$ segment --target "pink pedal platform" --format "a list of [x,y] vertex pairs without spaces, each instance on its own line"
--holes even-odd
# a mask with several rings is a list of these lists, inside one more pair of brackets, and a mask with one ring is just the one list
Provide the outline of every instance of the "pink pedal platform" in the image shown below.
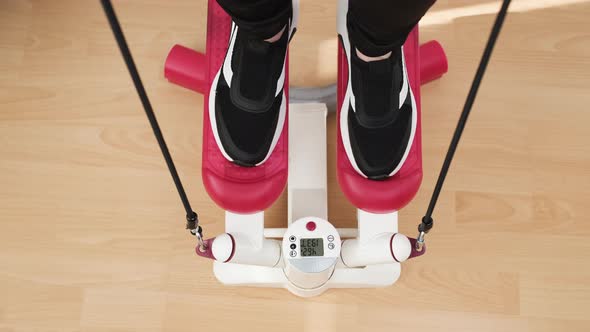
[[[209,89],[223,61],[228,46],[231,24],[230,18],[214,0],[209,0],[208,8],[207,43],[206,56],[181,46],[177,45],[170,51],[165,66],[165,75],[169,81],[199,92],[205,94],[203,129],[202,160],[202,177],[204,185],[210,196],[220,207],[228,211],[245,214],[262,211],[270,207],[283,191],[287,183],[288,167],[288,120],[285,121],[283,131],[273,152],[263,165],[255,167],[241,167],[225,159],[215,141],[210,124],[208,107]],[[285,93],[288,97],[288,70],[285,81]]]
[[[219,149],[211,130],[208,109],[209,88],[223,61],[228,44],[231,22],[229,17],[214,0],[209,0],[206,55],[180,45],[175,45],[170,51],[165,64],[165,77],[171,82],[205,95],[203,126],[202,176],[205,187],[212,199],[223,209],[237,213],[247,214],[266,210],[280,196],[287,182],[288,170],[288,116],[285,122],[282,134],[272,154],[262,166],[249,168],[238,166],[226,160]],[[419,188],[422,177],[421,141],[420,120],[420,85],[440,77],[447,71],[447,63],[444,51],[438,42],[431,41],[421,46],[418,45],[418,29],[416,28],[409,37],[404,47],[408,72],[418,107],[418,125],[413,145],[405,164],[396,175],[384,181],[374,181],[366,179],[354,171],[345,153],[340,135],[338,133],[337,160],[338,180],[342,190],[353,205],[368,212],[381,213],[399,210],[411,201]],[[348,70],[345,56],[341,46],[338,56],[338,100],[339,110],[344,96],[346,77]],[[288,69],[284,89],[288,97]]]
[[[421,129],[420,85],[442,76],[448,69],[446,57],[442,48],[438,42],[432,41],[425,44],[420,47],[418,43],[418,28],[415,28],[408,38],[404,46],[407,68],[411,86],[415,97],[418,110],[418,122],[413,144],[406,160],[400,171],[393,176],[385,180],[379,181],[370,180],[358,174],[353,168],[346,154],[340,133],[338,134],[337,155],[337,166],[338,182],[345,195],[352,204],[363,210],[374,213],[386,213],[400,210],[411,201],[419,189],[422,178]],[[344,97],[348,73],[347,62],[342,45],[340,45],[338,59],[338,111],[339,113]]]

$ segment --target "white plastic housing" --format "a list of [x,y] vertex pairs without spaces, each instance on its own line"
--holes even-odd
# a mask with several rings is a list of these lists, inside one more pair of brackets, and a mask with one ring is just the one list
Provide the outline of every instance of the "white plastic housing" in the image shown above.
[[273,267],[280,263],[281,255],[280,241],[266,238],[264,236],[264,213],[262,212],[251,214],[237,214],[226,211],[225,218],[226,233],[219,236],[214,239],[211,250],[214,257],[219,263],[228,263],[259,266],[266,266]]
[[326,166],[327,162],[326,141],[326,121],[327,109],[324,104],[309,103],[311,104],[290,104],[289,119],[289,164],[288,187],[288,224],[303,217],[312,215],[324,219],[328,219],[327,204],[327,175]]
[[411,244],[409,240],[405,235],[397,233],[383,233],[367,241],[361,241],[358,239],[345,240],[342,245],[342,252],[341,256],[344,264],[349,267],[361,267],[369,265],[381,264],[397,262],[402,262],[408,259],[411,253]]
[[[311,289],[319,287],[327,282],[330,278],[339,259],[341,246],[341,241],[337,230],[328,221],[315,217],[306,217],[293,222],[289,227],[284,235],[282,244],[283,254],[283,259],[285,263],[285,274],[290,282],[297,287],[304,289]],[[312,241],[318,245],[312,249],[315,255],[311,256],[306,256],[305,251],[301,246]],[[309,250],[310,246],[304,249]]]

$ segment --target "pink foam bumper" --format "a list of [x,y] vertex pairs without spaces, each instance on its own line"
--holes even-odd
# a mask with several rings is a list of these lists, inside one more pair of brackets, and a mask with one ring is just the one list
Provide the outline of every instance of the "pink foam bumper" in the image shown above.
[[439,78],[448,71],[448,62],[443,47],[438,41],[432,40],[420,46],[419,50],[420,61],[419,59],[420,67],[420,82],[423,84],[430,82]]
[[[199,52],[180,45],[174,45],[170,51],[165,62],[165,76],[170,82],[205,95],[209,87],[209,83],[207,75],[208,70],[207,68],[208,64],[206,55]],[[420,46],[421,61],[420,70],[421,83],[424,84],[439,78],[448,71],[448,63],[442,46],[436,41],[430,41]]]
[[165,62],[165,76],[170,82],[200,93],[205,94],[208,88],[208,80],[207,76],[208,70],[207,66],[208,64],[206,56],[201,53],[180,45],[175,45],[170,51]]

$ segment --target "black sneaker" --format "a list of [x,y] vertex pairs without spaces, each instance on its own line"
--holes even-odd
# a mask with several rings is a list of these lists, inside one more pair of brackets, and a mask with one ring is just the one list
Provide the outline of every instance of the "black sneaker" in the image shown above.
[[359,174],[370,179],[379,180],[391,177],[399,171],[408,156],[415,134],[417,119],[416,105],[407,75],[403,46],[394,50],[388,59],[370,62],[366,62],[358,58],[355,45],[349,38],[348,0],[339,0],[338,31],[348,62],[348,83],[340,114],[340,133],[347,156],[353,167]]
[[285,61],[288,44],[296,26],[298,0],[293,0],[290,18],[280,39],[272,43],[261,40],[241,29],[232,21],[230,40],[225,59],[212,84],[209,96],[209,116],[213,133],[218,146],[226,159],[242,166],[258,166],[269,158],[280,136],[285,122],[287,102],[283,89],[285,78]]

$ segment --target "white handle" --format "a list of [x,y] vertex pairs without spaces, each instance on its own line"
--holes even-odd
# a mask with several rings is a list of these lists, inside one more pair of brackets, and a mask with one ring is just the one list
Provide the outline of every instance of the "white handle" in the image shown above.
[[267,239],[263,239],[261,245],[255,246],[251,240],[242,234],[230,234],[226,233],[218,236],[213,240],[211,250],[215,259],[220,262],[273,267],[277,265],[281,256],[280,242],[275,240]]
[[342,244],[341,258],[344,264],[349,267],[360,267],[370,265],[391,263],[394,262],[402,262],[408,259],[412,251],[412,247],[410,241],[405,235],[397,233],[383,233],[370,240],[361,242],[357,239],[345,240]]

